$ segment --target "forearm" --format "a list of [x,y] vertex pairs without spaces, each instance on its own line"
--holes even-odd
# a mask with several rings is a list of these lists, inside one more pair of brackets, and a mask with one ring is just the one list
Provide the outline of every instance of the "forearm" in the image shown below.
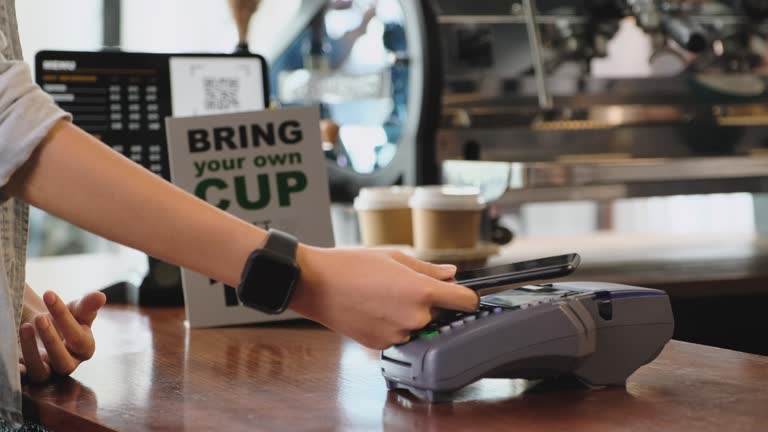
[[265,232],[204,202],[174,186],[113,151],[93,137],[68,122],[60,122],[37,148],[32,157],[11,178],[4,191],[82,228],[117,242],[143,251],[150,255],[204,274],[231,285],[239,283],[241,271],[248,254],[263,243],[266,237]]

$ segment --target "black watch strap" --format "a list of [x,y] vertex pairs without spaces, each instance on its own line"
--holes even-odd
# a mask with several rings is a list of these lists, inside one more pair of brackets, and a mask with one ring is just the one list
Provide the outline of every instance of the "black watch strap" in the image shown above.
[[263,248],[277,254],[295,259],[298,245],[298,241],[294,236],[276,229],[270,229],[268,238]]

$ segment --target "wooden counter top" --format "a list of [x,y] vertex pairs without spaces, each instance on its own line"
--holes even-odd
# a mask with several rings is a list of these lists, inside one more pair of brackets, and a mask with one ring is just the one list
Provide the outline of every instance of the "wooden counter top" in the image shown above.
[[53,430],[199,431],[290,431],[363,430],[420,431],[516,430],[535,431],[561,430],[578,431],[754,431],[768,428],[768,358],[672,341],[657,361],[638,370],[626,387],[592,391],[580,389],[542,389],[522,380],[485,380],[464,390],[456,403],[429,405],[401,392],[387,392],[378,364],[378,354],[321,327],[305,321],[248,327],[189,330],[184,323],[183,310],[107,307],[96,322],[97,356],[79,368],[73,377],[42,386],[25,385],[25,411]]

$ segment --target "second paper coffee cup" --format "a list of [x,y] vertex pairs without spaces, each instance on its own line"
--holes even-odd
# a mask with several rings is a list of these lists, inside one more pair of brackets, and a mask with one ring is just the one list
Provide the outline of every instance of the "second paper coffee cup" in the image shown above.
[[480,194],[478,189],[469,187],[433,186],[416,188],[410,200],[410,206],[412,210],[415,248],[419,250],[454,249],[474,248],[478,245],[480,226],[485,203]]

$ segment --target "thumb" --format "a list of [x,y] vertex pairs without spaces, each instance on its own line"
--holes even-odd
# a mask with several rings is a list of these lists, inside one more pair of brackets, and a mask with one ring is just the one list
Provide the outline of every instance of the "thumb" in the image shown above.
[[87,295],[78,301],[71,303],[70,308],[72,314],[79,323],[90,326],[95,319],[99,310],[106,304],[106,296],[100,292],[95,292]]
[[433,264],[423,261],[402,253],[396,253],[392,256],[395,260],[417,272],[436,279],[443,280],[447,280],[452,278],[456,275],[457,267],[449,264],[441,265]]

